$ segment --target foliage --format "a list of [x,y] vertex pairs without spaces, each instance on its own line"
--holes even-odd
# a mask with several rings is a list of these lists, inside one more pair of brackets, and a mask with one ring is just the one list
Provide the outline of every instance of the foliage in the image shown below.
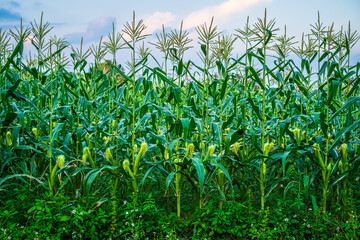
[[[333,25],[327,28],[321,23],[320,16],[311,31],[297,46],[292,36],[274,34],[279,30],[274,19],[269,20],[266,13],[252,27],[248,19],[244,29],[237,29],[238,35],[223,35],[212,22],[197,27],[201,65],[184,58],[186,51],[194,47],[187,31],[180,25],[180,30],[162,31],[153,45],[162,51],[164,63],[153,66],[147,61],[153,55],[144,42],[147,36],[143,21],[135,18],[125,24],[123,34],[117,33],[114,26],[106,41],[101,38],[99,43],[86,50],[82,40],[79,48],[71,47],[70,62],[63,50],[70,47],[64,38],[48,37],[52,29],[43,19],[31,23],[31,28],[24,27],[8,32],[0,30],[0,225],[2,238],[61,239],[77,238],[106,239],[112,238],[131,239],[250,239],[282,239],[292,237],[296,239],[355,239],[359,237],[359,203],[360,130],[359,63],[352,65],[350,61],[351,49],[359,38],[357,32],[350,29],[336,33]],[[32,41],[37,53],[34,58],[23,55],[23,43],[31,35],[35,36]],[[117,55],[124,48],[130,48],[131,60],[126,62],[128,70],[116,61]],[[239,57],[234,57],[234,50],[239,38],[246,46],[246,52]],[[94,63],[86,62],[91,53],[95,59]],[[112,55],[112,61],[103,61],[107,54]],[[300,59],[291,59],[294,52]],[[12,47],[10,39],[17,43]]]

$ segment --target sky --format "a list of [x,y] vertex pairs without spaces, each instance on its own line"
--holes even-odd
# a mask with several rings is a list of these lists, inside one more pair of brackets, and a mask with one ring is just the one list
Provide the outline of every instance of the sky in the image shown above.
[[[42,11],[44,16],[44,21],[48,21],[53,28],[49,34],[63,37],[75,47],[79,44],[81,37],[84,37],[85,48],[98,42],[102,35],[106,41],[106,35],[112,31],[113,22],[120,33],[125,23],[132,20],[133,10],[136,14],[136,19],[142,19],[147,26],[146,33],[153,34],[145,40],[155,42],[154,32],[159,32],[163,24],[168,29],[179,28],[181,21],[184,20],[184,28],[190,32],[190,37],[195,40],[191,43],[194,47],[188,57],[196,56],[195,52],[200,49],[194,27],[207,22],[209,25],[212,15],[219,30],[226,34],[231,34],[235,33],[234,29],[244,27],[248,15],[251,24],[255,23],[258,17],[263,18],[265,8],[267,7],[268,19],[276,18],[276,26],[280,28],[278,34],[282,34],[286,24],[288,36],[293,35],[299,40],[303,32],[309,33],[311,28],[310,24],[314,24],[317,20],[319,10],[321,19],[325,26],[329,26],[334,22],[335,30],[340,30],[342,25],[346,30],[350,20],[352,31],[360,31],[360,0],[199,0],[195,1],[191,0],[174,1],[168,0],[153,0],[149,1],[141,0],[126,1],[122,0],[104,0],[100,1],[88,0],[63,0],[59,1],[51,0],[0,0],[0,27],[5,30],[19,25],[21,17],[25,25],[35,21],[39,23]],[[352,49],[353,61],[360,61],[360,42]],[[241,42],[237,40],[235,51],[240,51],[245,48]],[[32,46],[27,46],[30,50]]]

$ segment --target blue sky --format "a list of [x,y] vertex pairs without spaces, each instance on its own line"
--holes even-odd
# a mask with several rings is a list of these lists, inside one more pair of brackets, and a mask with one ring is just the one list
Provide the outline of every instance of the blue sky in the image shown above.
[[[87,45],[97,42],[102,34],[106,36],[112,29],[112,22],[116,23],[116,29],[120,32],[125,22],[132,20],[132,11],[136,12],[137,19],[143,19],[148,28],[146,32],[151,33],[159,30],[162,24],[170,28],[178,28],[182,19],[186,29],[191,32],[190,36],[196,40],[197,36],[194,27],[205,22],[209,22],[213,15],[218,28],[225,33],[234,33],[234,29],[244,26],[247,16],[250,16],[250,22],[254,23],[258,17],[263,17],[264,9],[267,8],[269,18],[275,18],[281,34],[286,23],[288,35],[295,35],[298,41],[302,33],[310,33],[310,24],[314,24],[317,20],[317,11],[320,11],[322,21],[327,27],[334,21],[336,31],[342,26],[347,27],[349,20],[351,21],[352,30],[360,31],[360,0],[205,0],[192,1],[188,0],[176,1],[162,0],[142,1],[105,0],[101,1],[85,0],[64,0],[60,1],[50,0],[0,0],[0,27],[6,29],[17,25],[22,17],[25,24],[35,20],[38,22],[42,11],[44,12],[44,20],[49,21],[54,28],[50,33],[59,37],[65,37],[68,41],[76,46],[83,35]],[[353,55],[360,56],[360,42],[353,49]],[[237,41],[237,49],[242,50],[241,41]],[[148,37],[147,41],[153,41],[155,37]],[[193,45],[198,46],[194,40]]]

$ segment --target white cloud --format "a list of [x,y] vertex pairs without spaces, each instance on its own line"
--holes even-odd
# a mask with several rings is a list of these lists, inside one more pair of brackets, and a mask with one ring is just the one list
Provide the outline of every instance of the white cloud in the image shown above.
[[34,37],[31,35],[27,37],[24,42],[24,48],[23,52],[26,54],[30,51],[36,50],[33,48],[32,41]]
[[154,32],[159,29],[162,29],[162,23],[166,27],[172,23],[175,20],[176,16],[170,12],[155,12],[154,14],[144,19],[144,23],[147,27],[145,31],[145,33],[150,34]]
[[34,37],[31,35],[29,36],[26,38],[25,37],[24,44],[31,44],[31,40],[32,41]]
[[264,2],[270,2],[273,0],[228,0],[220,4],[209,7],[204,8],[198,11],[193,12],[187,16],[184,20],[184,28],[187,29],[197,26],[205,22],[209,22],[213,16],[217,23],[224,23],[228,21],[232,15],[237,14],[242,12],[251,6]]
[[74,43],[79,43],[81,39],[81,37],[84,37],[84,43],[86,43],[94,41],[99,41],[101,36],[103,36],[103,40],[105,40],[107,35],[112,32],[112,27],[113,21],[116,25],[116,18],[112,17],[97,17],[88,23],[85,32],[78,32],[65,35],[65,37],[69,42]]

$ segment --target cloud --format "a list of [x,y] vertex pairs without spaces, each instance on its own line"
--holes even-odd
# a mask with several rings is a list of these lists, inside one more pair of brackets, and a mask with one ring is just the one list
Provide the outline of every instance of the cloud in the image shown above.
[[86,32],[84,32],[73,33],[65,35],[66,40],[72,43],[80,43],[82,36],[84,39],[84,43],[86,43],[94,41],[99,41],[101,37],[102,36],[103,36],[103,40],[111,31],[112,33],[112,25],[113,21],[116,25],[116,19],[112,17],[99,17],[89,22],[85,31]]
[[33,6],[37,7],[37,8],[42,6],[42,3],[39,1],[35,1],[33,4]]
[[[155,34],[161,34],[163,33],[162,26],[160,30],[160,26],[157,30],[153,31],[153,36],[155,36]],[[167,28],[164,24],[164,27],[165,33],[170,33],[172,29],[172,28],[171,26],[167,26]]]
[[18,13],[14,13],[10,11],[3,8],[0,8],[0,20],[5,21],[15,21],[20,20],[21,17]]
[[205,22],[209,22],[213,16],[217,23],[224,23],[229,21],[230,17],[234,15],[242,12],[248,8],[254,5],[264,2],[270,2],[273,0],[228,0],[220,4],[209,7],[204,8],[198,11],[195,11],[188,15],[184,20],[184,28],[187,29],[197,26]]
[[10,1],[8,4],[10,7],[15,8],[19,8],[21,6],[18,2],[14,1]]
[[32,41],[34,37],[33,36],[29,36],[25,39],[24,43],[25,47],[30,48],[32,45]]
[[176,16],[170,12],[155,12],[154,14],[144,19],[144,23],[147,27],[145,31],[145,33],[149,34],[153,33],[157,30],[162,29],[162,25],[163,23],[165,27],[175,20]]
[[2,3],[2,8],[9,9],[19,8],[21,7],[20,3],[19,3],[16,1],[9,1],[5,2],[5,0],[3,4]]
[[3,30],[9,30],[15,27],[14,26],[13,24],[3,24],[5,25],[0,24],[0,28]]

